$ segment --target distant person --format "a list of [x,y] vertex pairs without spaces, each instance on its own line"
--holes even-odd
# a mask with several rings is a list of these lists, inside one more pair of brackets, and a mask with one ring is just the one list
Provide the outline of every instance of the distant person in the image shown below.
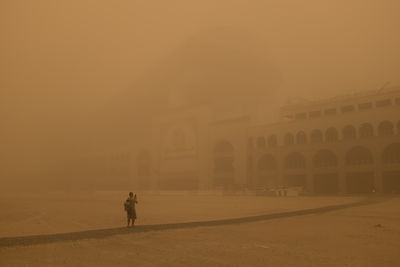
[[130,222],[132,221],[132,225],[133,227],[136,219],[136,212],[135,205],[138,203],[136,193],[134,196],[132,192],[129,193],[129,198],[125,201],[124,206],[125,210],[127,213],[127,224],[128,228],[130,226]]

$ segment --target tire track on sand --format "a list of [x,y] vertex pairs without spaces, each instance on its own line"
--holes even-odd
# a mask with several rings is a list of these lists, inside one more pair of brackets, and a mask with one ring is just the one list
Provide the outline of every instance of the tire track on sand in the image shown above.
[[139,225],[131,228],[125,227],[91,230],[65,233],[51,234],[37,235],[14,237],[6,237],[0,238],[0,247],[27,246],[32,245],[71,241],[76,241],[86,239],[99,239],[122,234],[131,234],[143,232],[154,231],[200,227],[228,225],[246,223],[274,219],[329,212],[348,208],[376,203],[383,199],[371,198],[367,198],[360,201],[338,205],[333,205],[315,208],[300,210],[276,213],[261,215],[217,220],[176,223],[149,225]]

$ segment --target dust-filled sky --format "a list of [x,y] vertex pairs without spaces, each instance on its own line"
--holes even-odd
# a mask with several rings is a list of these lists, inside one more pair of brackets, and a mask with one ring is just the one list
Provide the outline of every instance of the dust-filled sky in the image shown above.
[[[118,137],[118,127],[109,122],[114,122],[121,105],[134,105],[138,108],[120,110],[137,114],[144,108],[146,112],[154,107],[148,101],[158,106],[166,99],[163,93],[168,90],[186,91],[189,100],[209,101],[215,98],[224,104],[224,95],[244,96],[244,92],[265,98],[269,95],[281,101],[289,97],[314,98],[361,90],[377,89],[387,82],[400,86],[400,2],[396,0],[331,1],[317,0],[292,1],[210,0],[195,1],[185,0],[134,0],[130,1],[80,0],[63,1],[45,0],[0,0],[0,148],[3,175],[44,170],[62,161],[102,146],[119,146],[124,145],[111,140],[125,140]],[[142,119],[146,117],[148,113],[141,113]]]

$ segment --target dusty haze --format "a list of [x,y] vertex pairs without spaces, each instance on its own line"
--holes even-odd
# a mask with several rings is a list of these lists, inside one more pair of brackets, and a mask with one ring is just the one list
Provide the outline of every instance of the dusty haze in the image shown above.
[[38,1],[0,0],[0,133],[1,179],[3,184],[37,181],[41,178],[62,172],[65,163],[87,154],[106,153],[120,147],[135,148],[140,141],[153,115],[178,102],[193,105],[205,103],[216,106],[265,103],[265,111],[276,109],[289,98],[312,99],[363,90],[378,89],[388,82],[394,85],[400,85],[400,37],[398,33],[400,24],[400,3],[394,0],[372,1],[168,1],[56,1],[44,0]]

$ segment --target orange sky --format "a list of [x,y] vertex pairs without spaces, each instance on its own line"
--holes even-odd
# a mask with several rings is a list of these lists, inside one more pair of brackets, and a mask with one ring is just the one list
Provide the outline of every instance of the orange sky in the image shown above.
[[[215,34],[207,37],[204,33],[231,28],[253,36],[259,53],[265,47],[266,60],[280,72],[278,99],[286,99],[288,95],[309,98],[327,96],[359,90],[377,89],[388,81],[395,85],[400,85],[400,37],[398,33],[400,24],[400,2],[395,0],[333,1],[314,0],[300,1],[254,1],[222,0],[187,1],[181,0],[161,1],[143,0],[129,1],[81,0],[64,1],[42,0],[0,0],[0,107],[2,158],[13,168],[24,165],[28,169],[83,151],[89,146],[83,137],[90,127],[86,118],[93,116],[108,103],[110,96],[117,99],[129,91],[139,90],[136,85],[145,78],[160,76],[153,70],[168,71],[168,60],[194,36],[212,39]],[[242,53],[253,50],[252,42],[243,42]],[[235,42],[240,42],[246,35],[235,36]]]

